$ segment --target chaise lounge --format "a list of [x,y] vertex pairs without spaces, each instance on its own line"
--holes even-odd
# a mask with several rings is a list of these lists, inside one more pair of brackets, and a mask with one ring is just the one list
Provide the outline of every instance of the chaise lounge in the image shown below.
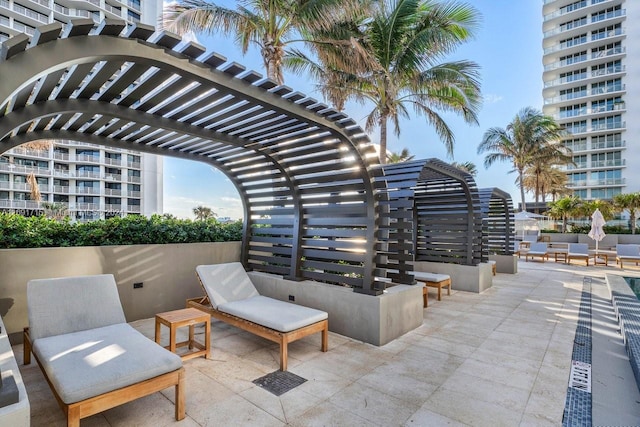
[[197,266],[196,273],[207,296],[187,300],[187,307],[193,307],[209,313],[213,317],[279,344],[280,348],[280,371],[287,371],[288,343],[318,332],[322,334],[321,351],[326,352],[328,348],[328,316],[326,312],[278,300],[260,295],[240,262]]
[[630,262],[634,262],[637,267],[640,260],[640,245],[632,244],[618,244],[616,247],[616,263],[619,263],[621,268],[623,268],[623,264],[625,261]]
[[24,364],[28,366],[32,352],[60,406],[67,416],[67,426],[78,427],[81,419],[175,385],[175,419],[180,420],[185,417],[184,370],[180,357],[163,348],[126,323],[113,275],[92,276],[31,280],[27,285],[27,299],[29,326],[24,332]]

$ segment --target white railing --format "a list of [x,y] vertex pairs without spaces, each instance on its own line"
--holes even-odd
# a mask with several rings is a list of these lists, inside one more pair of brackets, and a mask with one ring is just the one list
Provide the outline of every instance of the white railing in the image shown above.
[[626,141],[622,141],[600,142],[593,142],[593,140],[591,144],[592,150],[608,149],[617,148],[621,148],[626,146]]
[[105,174],[104,179],[111,181],[121,181],[122,179],[122,175],[118,174]]
[[107,196],[121,196],[122,194],[122,190],[120,189],[113,189],[105,188],[104,193]]
[[11,185],[12,184],[8,181],[0,181],[0,189],[10,189]]
[[97,178],[99,179],[100,178],[100,174],[99,172],[83,171],[76,171],[75,176],[80,177]]
[[137,176],[128,176],[127,179],[128,182],[133,183],[140,183],[141,181],[141,177]]
[[99,208],[99,204],[93,203],[76,203],[75,208],[77,210],[98,210]]
[[621,54],[626,53],[626,48],[624,47],[618,47],[610,49],[601,51],[594,52],[593,51],[591,55],[591,59],[595,59],[607,57]]
[[107,211],[118,212],[122,210],[122,205],[120,204],[105,204],[104,209],[105,210]]
[[57,160],[61,160],[68,161],[70,158],[69,154],[67,153],[54,152],[53,157]]
[[70,187],[68,186],[64,186],[54,185],[53,190],[56,193],[69,193],[70,191]]
[[135,198],[139,198],[141,193],[140,191],[127,191],[127,196],[130,197]]
[[21,5],[14,3],[14,8],[13,6],[14,11],[22,15],[34,20],[44,23],[48,23],[48,16],[42,14],[31,10]]
[[611,130],[618,129],[624,129],[626,126],[626,122],[618,122],[614,123],[604,123],[593,125],[590,130],[591,131]]
[[75,189],[75,193],[78,194],[98,194],[100,193],[100,189],[96,187],[76,187]]
[[608,12],[604,14],[598,14],[592,15],[591,20],[592,23],[602,22],[603,21],[623,16],[627,15],[626,14],[626,9],[617,9],[619,10],[615,10]]
[[81,154],[77,154],[76,157],[76,161],[99,163],[100,161],[100,156]]
[[128,168],[139,169],[141,168],[141,163],[139,162],[127,162],[127,166]]
[[4,199],[0,201],[0,207],[6,208],[19,209],[39,209],[39,202],[28,200],[10,200]]
[[127,205],[127,211],[130,212],[138,213],[141,212],[141,206],[137,205]]
[[49,157],[49,150],[47,149],[42,150],[38,150],[22,148],[15,148],[9,151],[13,154],[24,155],[34,157],[38,157],[45,158]]
[[586,97],[598,95],[615,92],[618,92],[626,90],[626,85],[622,84],[618,84],[599,88],[569,93],[562,95],[550,98],[545,98],[544,103],[545,105],[557,103],[565,101],[584,98]]
[[121,163],[121,158],[111,158],[105,157],[104,162],[106,164],[112,165],[116,165],[120,166],[122,162]]
[[616,160],[610,160],[592,161],[591,163],[591,167],[619,167],[627,165],[624,159],[618,159]]
[[582,116],[595,114],[605,112],[610,112],[624,110],[625,108],[625,102],[615,104],[598,106],[593,108],[585,108],[567,111],[556,114],[555,113],[552,117],[556,120]]

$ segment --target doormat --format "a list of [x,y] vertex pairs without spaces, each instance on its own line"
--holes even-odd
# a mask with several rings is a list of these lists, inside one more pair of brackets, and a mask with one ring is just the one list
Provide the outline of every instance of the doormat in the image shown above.
[[253,383],[277,396],[279,396],[291,390],[307,381],[307,380],[297,375],[287,371],[275,371],[253,381]]

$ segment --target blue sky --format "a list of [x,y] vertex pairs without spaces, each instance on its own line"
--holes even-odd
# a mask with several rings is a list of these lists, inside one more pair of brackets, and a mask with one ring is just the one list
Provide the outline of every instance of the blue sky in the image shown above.
[[[479,126],[470,126],[455,115],[444,115],[456,138],[453,160],[448,157],[444,146],[428,123],[421,117],[414,117],[401,123],[401,133],[399,137],[389,133],[388,149],[396,153],[407,147],[416,159],[437,158],[445,161],[474,162],[479,170],[476,179],[479,187],[497,187],[510,193],[515,204],[520,201],[519,192],[514,182],[516,177],[509,163],[495,164],[489,169],[484,168],[484,155],[475,154],[484,132],[491,127],[505,127],[519,110],[527,106],[542,109],[542,2],[538,0],[467,0],[482,14],[482,22],[475,39],[459,49],[449,59],[466,59],[475,61],[481,68],[482,93],[485,101],[479,116]],[[242,218],[242,204],[235,188],[222,173],[203,163],[164,157],[164,212],[183,218],[193,218],[192,209],[200,204],[210,207],[221,217]],[[210,51],[215,51],[236,62],[264,74],[260,57],[255,50],[250,50],[245,57],[229,38],[198,36],[198,41]],[[294,89],[316,98],[323,99],[306,77],[285,74],[285,83]],[[364,118],[369,107],[349,104],[344,112],[364,125]],[[369,135],[373,142],[378,142],[378,133],[376,129]],[[222,0],[217,3],[228,5],[235,2]]]

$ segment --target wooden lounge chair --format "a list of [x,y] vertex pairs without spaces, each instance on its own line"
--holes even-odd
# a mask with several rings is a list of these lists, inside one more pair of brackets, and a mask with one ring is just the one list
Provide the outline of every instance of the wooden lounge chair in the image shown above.
[[413,271],[412,273],[417,281],[424,283],[426,287],[434,287],[438,289],[437,300],[440,301],[441,299],[441,293],[443,287],[447,288],[448,294],[449,296],[451,293],[451,279],[449,275],[443,274],[438,274],[426,272]]
[[207,296],[187,300],[187,307],[194,307],[206,312],[215,318],[277,343],[280,345],[280,371],[287,371],[288,343],[318,332],[322,334],[321,351],[326,352],[328,348],[328,314],[322,311],[259,295],[259,294],[240,262],[222,264],[197,266],[196,270],[197,276]]
[[623,268],[623,262],[627,261],[630,262],[634,262],[637,267],[640,260],[640,245],[632,244],[617,244],[616,247],[616,263],[619,263],[621,268]]
[[572,259],[581,259],[586,261],[586,265],[589,266],[589,259],[588,244],[584,243],[568,243],[567,260],[570,265]]
[[544,262],[545,258],[548,259],[548,252],[547,243],[537,242],[535,243],[531,243],[529,250],[525,253],[525,259],[527,262],[529,257],[537,257],[541,258],[542,262]]
[[91,276],[33,280],[27,284],[27,300],[29,325],[24,334],[24,364],[29,364],[32,351],[60,406],[66,414],[68,426],[79,427],[81,419],[147,395],[175,386],[175,419],[180,420],[185,417],[184,370],[180,357],[163,348],[126,323],[113,275]]

